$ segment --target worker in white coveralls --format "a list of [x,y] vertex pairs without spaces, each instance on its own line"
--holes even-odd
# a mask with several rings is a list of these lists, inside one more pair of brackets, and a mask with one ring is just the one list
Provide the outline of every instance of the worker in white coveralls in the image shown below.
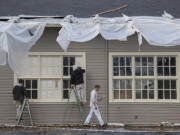
[[95,85],[94,89],[91,91],[90,104],[90,110],[89,114],[86,119],[84,125],[88,125],[90,121],[93,116],[93,114],[95,114],[98,120],[100,125],[103,126],[104,126],[104,121],[103,121],[98,107],[97,102],[97,95],[98,97],[97,92],[99,91],[100,87],[99,85]]
[[85,70],[84,69],[80,69],[82,68],[77,66],[78,65],[73,65],[73,70],[71,74],[71,87],[75,87],[77,92],[78,97],[82,105],[83,103],[83,97],[84,83],[83,75],[85,72]]

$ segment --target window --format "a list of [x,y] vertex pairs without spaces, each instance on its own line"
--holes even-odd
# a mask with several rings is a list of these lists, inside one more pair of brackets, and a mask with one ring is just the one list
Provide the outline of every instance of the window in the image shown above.
[[141,53],[143,54],[135,53],[131,53],[128,55],[124,53],[110,53],[109,58],[110,63],[109,66],[109,84],[110,82],[109,88],[110,92],[109,96],[110,102],[130,102],[134,101],[141,102],[151,102],[176,101],[178,100],[177,87],[178,76],[177,73],[177,64],[178,52],[176,55],[172,54],[168,55],[161,55],[153,53]]
[[132,81],[130,80],[113,80],[114,84],[114,99],[132,99]]
[[29,99],[37,99],[38,97],[38,90],[37,92],[38,88],[38,81],[36,80],[24,79],[23,81],[23,85],[26,89],[27,91],[27,95]]
[[150,80],[142,79],[144,80],[138,79],[136,80],[135,81],[135,85],[136,99],[154,99],[154,80]]
[[[72,66],[76,64],[77,65],[85,69],[85,53],[30,53],[30,67],[29,71],[24,74],[26,75],[20,76],[16,76],[15,74],[15,84],[19,78],[22,78],[24,83],[24,87],[26,87],[28,94],[28,96],[31,101],[42,102],[63,102],[67,100],[69,96],[70,86],[70,75],[72,71]],[[70,100],[71,101],[75,101],[74,96],[72,96]]]
[[75,63],[75,57],[69,57],[65,56],[67,57],[63,57],[63,75],[65,76],[69,76],[70,75],[72,71],[72,67]]
[[139,57],[139,56],[137,57],[136,55],[135,60],[135,75],[138,76],[153,76],[154,74],[154,64],[153,60],[154,61],[153,57]]
[[177,97],[176,82],[176,80],[158,80],[158,99],[176,99]]
[[164,56],[166,57],[157,57],[157,66],[158,76],[176,76],[176,58],[174,57],[170,57]]
[[113,69],[114,75],[115,76],[131,76],[132,74],[131,68],[132,70],[131,66],[132,64],[131,57],[125,57],[121,56],[123,57],[114,57],[113,60],[113,67],[114,71]]

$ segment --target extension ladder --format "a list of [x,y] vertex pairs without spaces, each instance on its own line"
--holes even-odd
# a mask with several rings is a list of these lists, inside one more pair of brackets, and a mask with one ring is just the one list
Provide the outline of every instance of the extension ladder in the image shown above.
[[68,110],[70,99],[72,92],[72,90],[75,96],[78,107],[80,112],[82,123],[83,125],[85,121],[85,119],[83,109],[82,110],[81,104],[79,98],[77,94],[77,92],[75,88],[75,87],[71,89],[70,88],[69,96],[68,94],[68,99],[66,104],[66,108],[64,114],[63,125],[65,125],[65,121],[66,119]]
[[[17,117],[16,125],[20,125],[19,124],[22,119],[23,113],[27,113],[28,112],[31,124],[33,126],[32,116],[31,113],[29,103],[29,101],[26,97],[23,102],[23,104],[20,109],[19,115]],[[27,108],[27,110],[24,109]]]

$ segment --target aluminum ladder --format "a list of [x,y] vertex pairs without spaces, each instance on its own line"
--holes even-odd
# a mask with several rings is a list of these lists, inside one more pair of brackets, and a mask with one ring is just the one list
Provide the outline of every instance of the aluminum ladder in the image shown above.
[[[19,115],[17,117],[16,125],[19,125],[22,119],[24,113],[28,113],[29,115],[30,122],[33,127],[33,122],[30,108],[29,103],[29,101],[26,97],[23,102],[23,104],[20,109]],[[24,109],[27,108],[27,110]]]

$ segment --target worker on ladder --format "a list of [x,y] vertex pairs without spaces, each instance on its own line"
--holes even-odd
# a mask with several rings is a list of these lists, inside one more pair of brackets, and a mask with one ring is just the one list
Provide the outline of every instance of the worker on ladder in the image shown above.
[[83,74],[85,73],[85,70],[83,69],[80,68],[82,67],[77,67],[77,65],[73,65],[73,70],[71,74],[71,86],[73,89],[74,87],[76,91],[80,102],[81,102],[81,105],[83,105],[83,98],[84,100],[83,96],[84,84]]
[[15,86],[14,85],[13,92],[13,96],[16,106],[17,116],[19,116],[20,110],[23,103],[25,97],[27,97],[27,92],[24,86],[23,85],[23,80],[21,79],[19,79],[19,83]]

